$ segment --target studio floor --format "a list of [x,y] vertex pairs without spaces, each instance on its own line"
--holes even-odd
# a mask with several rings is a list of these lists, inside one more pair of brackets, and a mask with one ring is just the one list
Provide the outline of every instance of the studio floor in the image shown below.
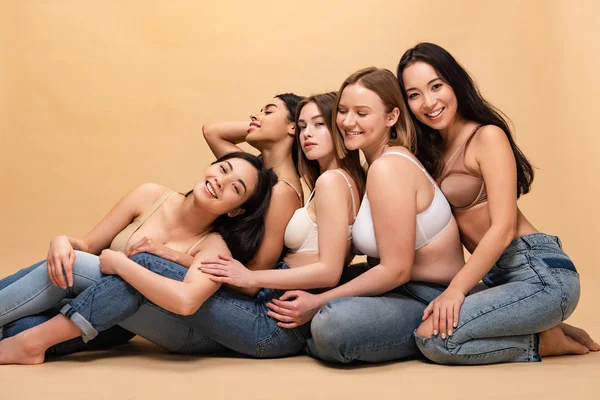
[[[417,360],[376,365],[360,365],[348,367],[332,367],[303,355],[284,359],[256,360],[225,356],[213,357],[185,356],[170,354],[140,338],[135,338],[130,344],[110,350],[77,354],[37,366],[2,366],[0,374],[0,400],[23,399],[128,399],[132,400],[200,398],[207,399],[339,399],[409,398],[442,399],[598,399],[600,395],[600,353],[577,356],[549,357],[540,363],[495,365],[471,367],[440,366]],[[594,289],[600,286],[592,277],[588,277],[578,309],[569,322],[586,328],[596,339],[600,339],[600,319],[597,315],[596,306],[600,300],[600,294]]]

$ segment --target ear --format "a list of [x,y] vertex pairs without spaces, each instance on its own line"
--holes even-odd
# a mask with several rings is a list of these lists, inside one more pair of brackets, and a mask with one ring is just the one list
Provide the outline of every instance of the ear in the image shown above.
[[236,217],[240,215],[244,214],[245,210],[241,208],[238,208],[234,210],[227,213],[228,217]]
[[296,132],[295,130],[295,126],[296,126],[295,122],[291,122],[293,123],[289,123],[288,130],[288,135],[295,137]]
[[399,119],[400,111],[398,107],[395,107],[391,112],[387,114],[387,118],[386,125],[387,127],[391,127],[395,125]]

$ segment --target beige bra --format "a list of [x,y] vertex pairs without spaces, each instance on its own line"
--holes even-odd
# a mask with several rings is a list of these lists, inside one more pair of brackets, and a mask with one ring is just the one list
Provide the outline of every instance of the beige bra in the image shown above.
[[[313,190],[304,207],[297,209],[287,225],[284,236],[284,244],[292,253],[311,252],[319,252],[318,239],[318,232],[317,225],[310,217],[307,209],[310,202],[314,195],[315,191]],[[351,183],[344,173],[337,169],[335,171],[343,176],[347,183],[350,190],[353,210],[353,217],[356,218],[356,208],[354,196]],[[348,240],[352,239],[352,225],[348,225]]]
[[[109,248],[114,251],[125,252],[129,246],[129,242],[134,233],[138,230],[149,217],[153,215],[156,211],[164,202],[170,196],[175,192],[169,190],[161,196],[153,205],[150,210],[142,215],[131,223],[115,236]],[[187,250],[186,254],[190,254],[195,247],[209,235],[203,235]]]

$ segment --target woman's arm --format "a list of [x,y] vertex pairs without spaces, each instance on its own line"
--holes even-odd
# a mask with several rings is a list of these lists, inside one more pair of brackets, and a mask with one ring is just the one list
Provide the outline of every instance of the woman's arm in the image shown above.
[[[161,185],[151,184],[144,184],[133,190],[123,197],[96,226],[82,239],[70,237],[64,235],[58,236],[52,239],[47,257],[49,277],[55,285],[65,288],[72,285],[72,270],[74,259],[73,249],[98,255],[104,249],[108,248],[117,234],[152,205],[167,189]],[[67,278],[66,283],[63,272]]]
[[365,296],[376,296],[389,291],[409,281],[411,275],[415,249],[416,235],[416,196],[420,171],[413,166],[411,162],[400,157],[384,157],[379,159],[370,167],[367,185],[368,198],[371,205],[371,213],[380,260],[380,263],[349,282],[319,295],[320,303],[324,304],[328,301],[342,297]]
[[345,284],[317,295],[295,290],[286,292],[279,300],[275,299],[267,305],[270,309],[268,315],[278,320],[278,325],[284,328],[293,328],[308,322],[328,301],[343,297],[364,296],[376,296],[389,291],[405,283],[410,279],[414,257],[416,237],[416,207],[417,181],[422,178],[422,173],[409,161],[399,157],[387,157],[376,160],[370,168],[367,183],[367,188],[378,251],[380,256],[380,263]]
[[475,250],[465,265],[452,280],[448,288],[439,296],[431,302],[424,312],[423,319],[433,316],[433,335],[440,333],[443,338],[454,333],[452,327],[457,327],[461,308],[467,294],[485,275],[489,271],[505,249],[515,236],[517,217],[517,197],[516,162],[506,135],[501,129],[495,126],[489,125],[481,128],[471,144],[476,152],[476,157],[488,194],[488,203],[491,226],[480,241]]
[[466,264],[450,283],[450,287],[460,291],[465,295],[479,282],[492,267],[505,249],[515,236],[517,220],[517,193],[516,162],[511,148],[505,133],[499,127],[489,125],[481,128],[471,145],[475,147],[478,163],[488,194],[488,203],[491,226],[485,234]]
[[243,151],[237,144],[244,142],[249,128],[249,121],[243,122],[228,122],[208,124],[203,125],[202,129],[203,135],[212,152],[216,158],[219,158],[226,154],[234,152]]
[[351,199],[347,184],[343,177],[337,173],[330,171],[321,175],[317,181],[314,201],[316,213],[319,242],[319,262],[287,270],[249,270],[234,260],[203,261],[202,271],[214,275],[213,281],[244,287],[264,287],[282,289],[306,289],[332,287],[338,283],[343,270],[347,249],[348,216],[350,209]]
[[[159,275],[137,264],[126,257],[123,253],[105,250],[100,257],[102,272],[109,274],[117,274],[130,284],[143,295],[151,301],[164,309],[180,315],[190,315],[196,312],[201,305],[219,288],[220,284],[212,281],[204,274],[196,268],[190,268],[182,283]],[[211,234],[202,244],[202,248],[196,255],[193,265],[199,264],[201,259],[209,257],[217,257],[221,255],[230,256],[230,252],[222,238],[216,234]]]
[[192,265],[197,249],[193,249],[190,254],[177,251],[168,247],[163,244],[158,242],[152,236],[144,236],[143,238],[129,247],[125,253],[128,258],[130,258],[139,253],[143,253],[144,252],[149,253],[178,264],[188,268]]

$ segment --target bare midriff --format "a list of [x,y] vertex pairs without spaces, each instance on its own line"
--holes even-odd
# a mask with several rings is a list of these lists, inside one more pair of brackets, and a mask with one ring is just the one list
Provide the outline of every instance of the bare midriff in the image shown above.
[[[475,249],[491,226],[491,221],[489,211],[488,202],[484,202],[466,210],[454,210],[453,213],[459,227],[462,243],[469,252],[473,253]],[[516,231],[514,238],[538,232],[535,228],[526,218],[518,208],[517,210],[517,224]]]

